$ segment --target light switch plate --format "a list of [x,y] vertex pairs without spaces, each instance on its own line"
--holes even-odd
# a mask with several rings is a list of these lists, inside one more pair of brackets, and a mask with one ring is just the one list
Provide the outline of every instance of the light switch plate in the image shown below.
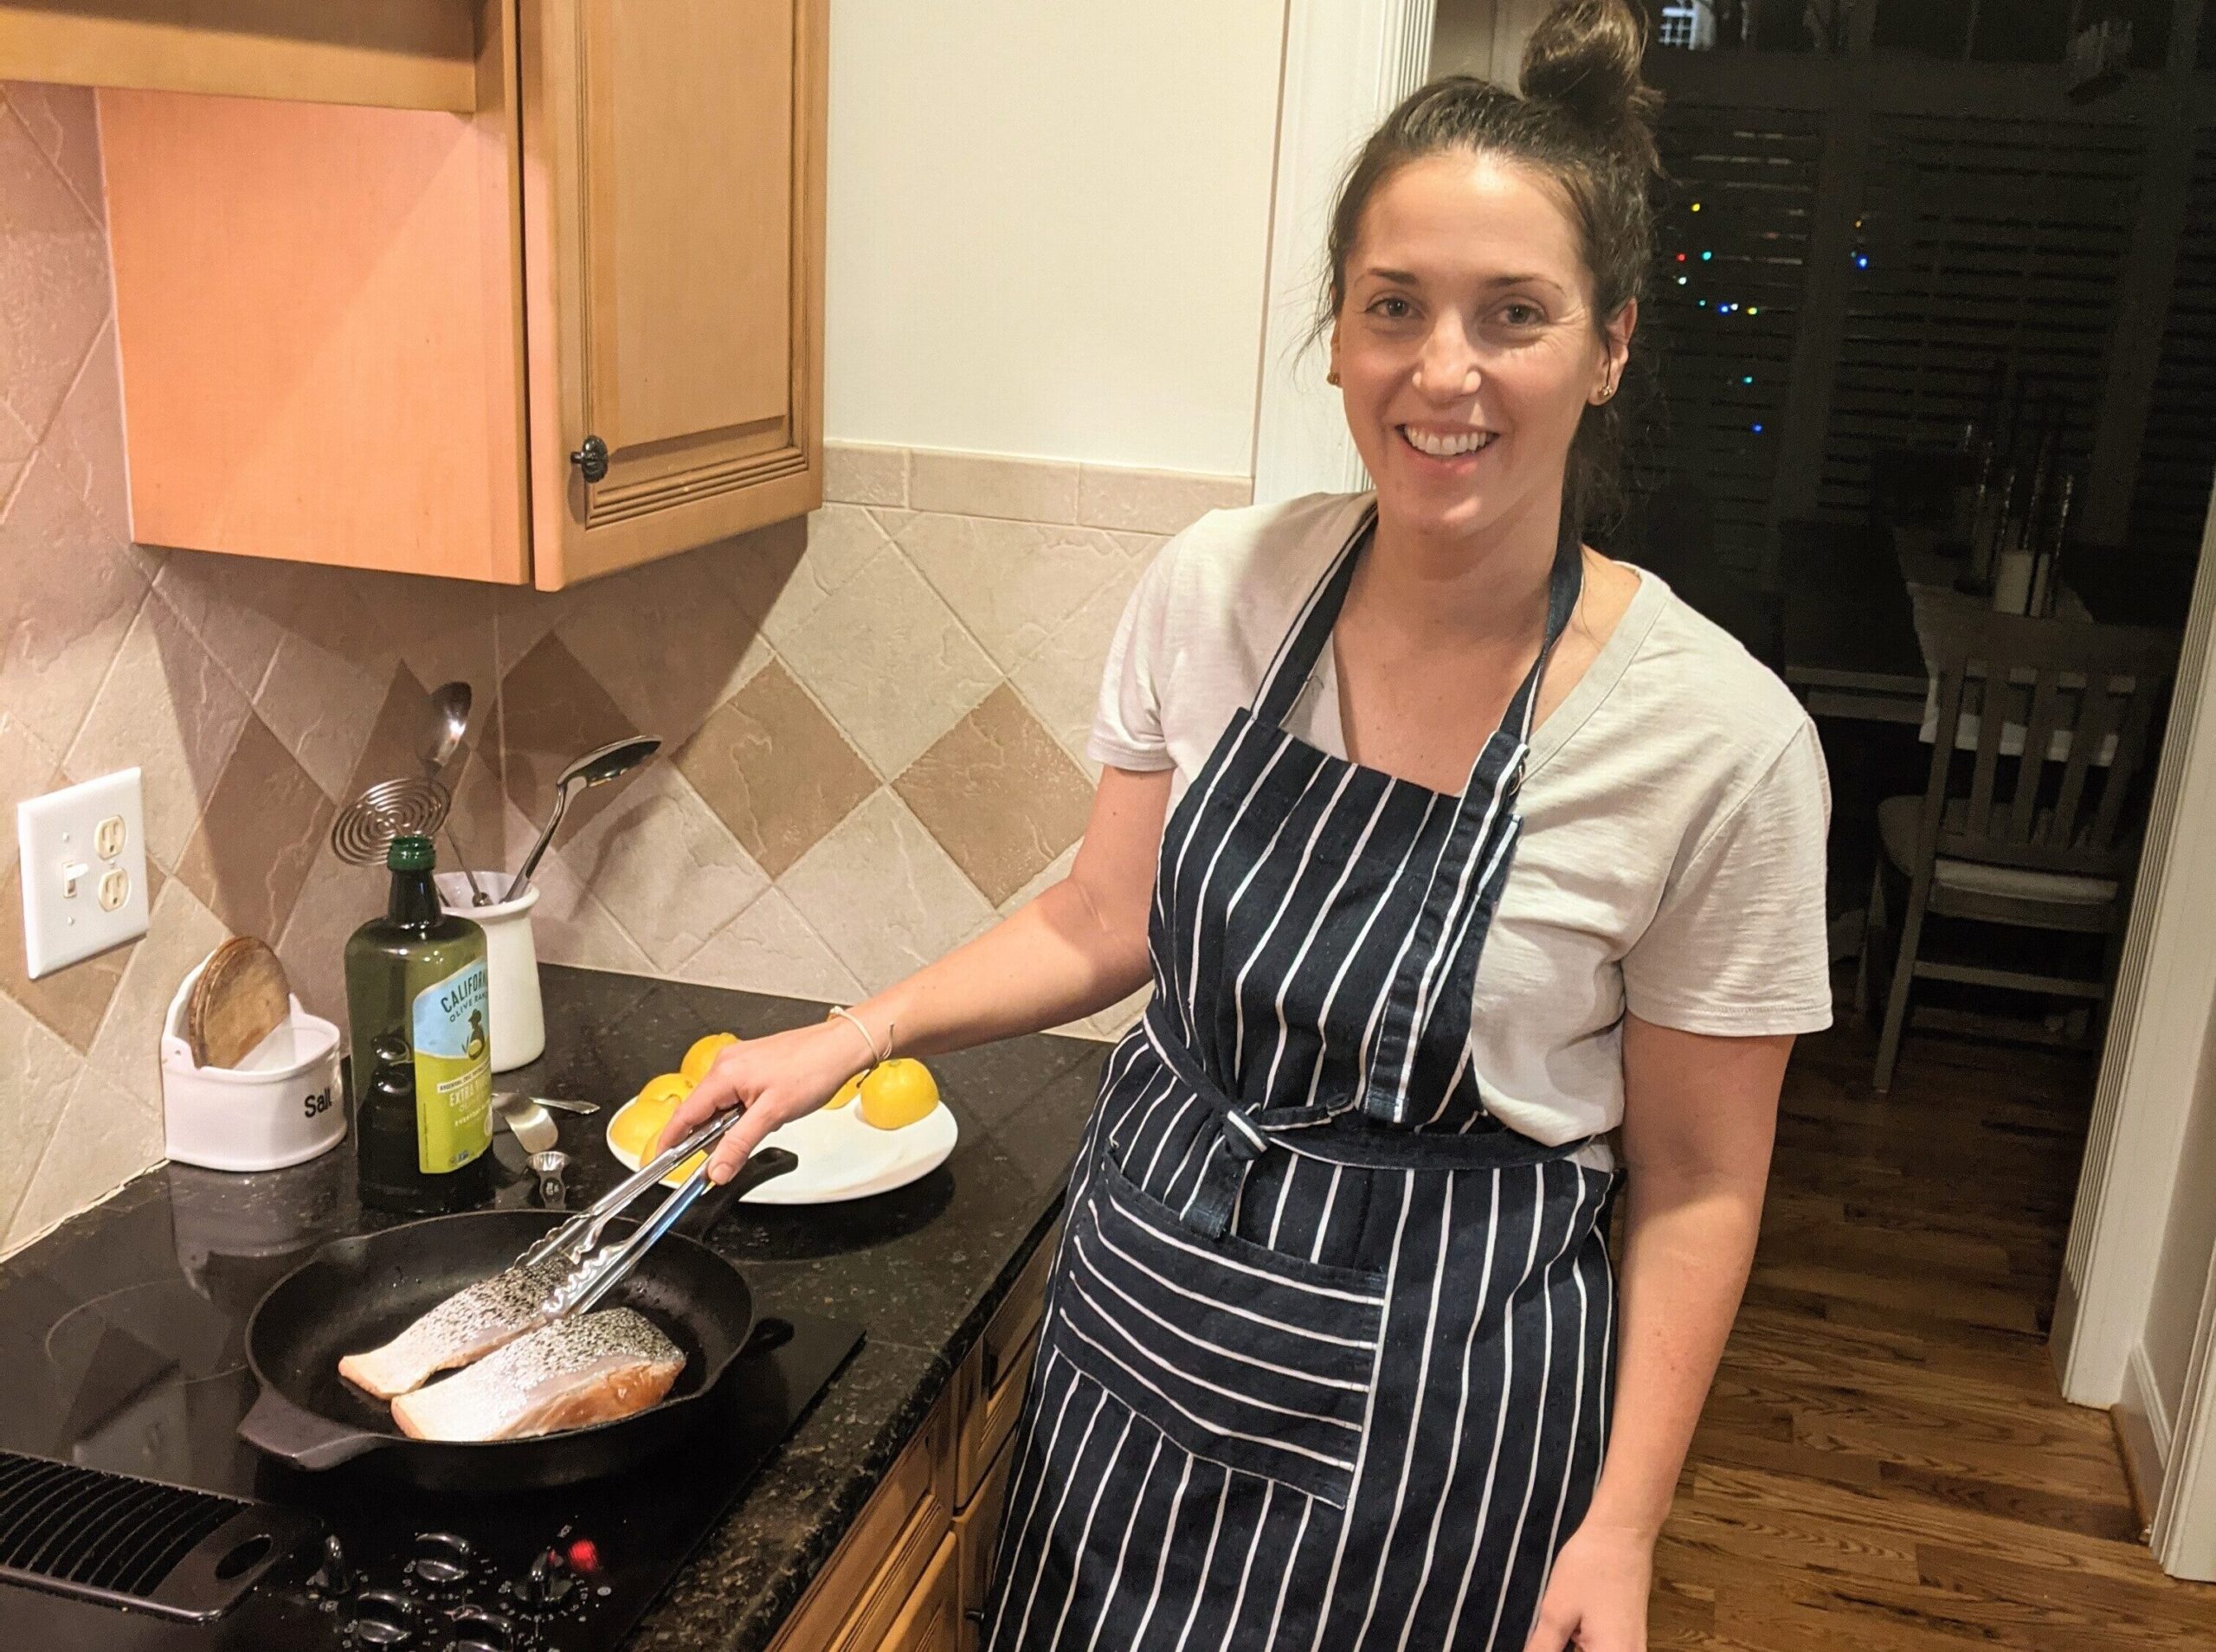
[[149,924],[141,772],[135,767],[17,804],[17,826],[28,976],[34,980],[145,935]]

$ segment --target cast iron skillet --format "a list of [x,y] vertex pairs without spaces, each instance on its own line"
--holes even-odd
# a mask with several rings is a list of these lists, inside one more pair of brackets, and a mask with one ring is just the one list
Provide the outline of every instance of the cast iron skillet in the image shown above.
[[628,1417],[526,1439],[471,1443],[418,1441],[402,1433],[387,1405],[348,1384],[336,1369],[341,1355],[379,1346],[460,1289],[498,1273],[569,1213],[538,1210],[484,1211],[428,1218],[331,1243],[266,1292],[247,1324],[244,1352],[261,1392],[237,1430],[254,1446],[302,1469],[320,1470],[373,1454],[376,1468],[430,1490],[535,1489],[561,1486],[628,1469],[692,1429],[735,1356],[789,1330],[769,1321],[757,1337],[750,1291],[738,1269],[682,1231],[707,1226],[746,1190],[797,1167],[793,1154],[772,1148],[754,1154],[734,1180],[701,1200],[679,1229],[660,1241],[602,1306],[628,1305],[650,1317],[686,1353],[686,1365],[664,1402]]

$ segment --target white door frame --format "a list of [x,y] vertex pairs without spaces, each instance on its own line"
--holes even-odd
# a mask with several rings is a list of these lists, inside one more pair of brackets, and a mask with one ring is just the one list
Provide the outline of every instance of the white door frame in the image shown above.
[[1356,491],[1368,485],[1348,431],[1339,395],[1323,380],[1326,364],[1322,348],[1309,348],[1324,272],[1324,250],[1332,203],[1346,168],[1382,117],[1428,76],[1435,0],[1288,0],[1255,440],[1254,499],[1262,504],[1320,491]]

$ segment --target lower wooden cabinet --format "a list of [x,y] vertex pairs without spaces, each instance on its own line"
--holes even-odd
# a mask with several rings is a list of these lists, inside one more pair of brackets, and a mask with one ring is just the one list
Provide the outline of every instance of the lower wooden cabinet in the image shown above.
[[970,1652],[977,1646],[994,1545],[1011,1468],[1013,1422],[1034,1355],[1052,1237],[1007,1297],[924,1425],[903,1452],[773,1642],[771,1652]]

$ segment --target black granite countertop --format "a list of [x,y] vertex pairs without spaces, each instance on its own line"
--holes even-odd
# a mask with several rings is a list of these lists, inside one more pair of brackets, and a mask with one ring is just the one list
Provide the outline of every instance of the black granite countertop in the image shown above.
[[[1098,1043],[1040,1035],[931,1060],[961,1138],[946,1164],[905,1188],[847,1204],[808,1207],[735,1205],[705,1240],[742,1266],[763,1314],[825,1316],[864,1327],[865,1343],[636,1627],[626,1646],[660,1652],[752,1652],[768,1643],[923,1419],[1053,1221],[1105,1051]],[[59,1292],[79,1302],[112,1293],[166,1289],[214,1323],[241,1320],[262,1290],[325,1237],[399,1219],[360,1211],[353,1195],[351,1142],[307,1167],[250,1177],[163,1165],[0,1266],[0,1284],[25,1312]],[[821,1019],[818,1003],[551,967],[542,972],[550,1049],[541,1063],[495,1079],[500,1089],[617,1104],[712,1031],[750,1037]],[[571,1156],[568,1204],[586,1205],[625,1173],[605,1149],[606,1109],[595,1117],[560,1116],[561,1145]],[[75,1427],[73,1417],[31,1414],[85,1405],[50,1382],[52,1406],[13,1379],[10,1432],[38,1437],[43,1450]],[[251,1377],[210,1344],[201,1409],[224,1410],[232,1387],[251,1398]],[[531,1186],[517,1143],[503,1131],[495,1139],[501,1205],[529,1204]]]

